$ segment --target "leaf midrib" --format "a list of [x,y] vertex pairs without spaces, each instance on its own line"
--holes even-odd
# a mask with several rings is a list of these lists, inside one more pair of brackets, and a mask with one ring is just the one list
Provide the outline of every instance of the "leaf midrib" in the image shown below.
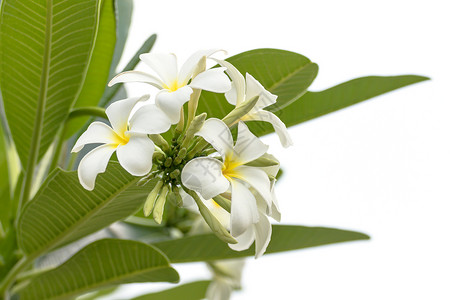
[[34,129],[30,146],[30,150],[25,171],[26,176],[18,206],[21,210],[22,205],[29,200],[29,197],[33,179],[34,170],[39,152],[45,109],[47,96],[49,76],[51,49],[52,38],[53,8],[53,0],[47,0],[46,15],[45,43],[40,85],[40,89],[37,104],[37,108],[35,116]]
[[124,278],[131,277],[144,274],[147,273],[157,271],[161,269],[170,269],[175,270],[168,264],[165,266],[160,266],[155,268],[147,269],[144,271],[139,271],[128,273],[126,275],[115,277],[111,280],[98,282],[95,284],[90,285],[78,290],[67,293],[57,295],[55,299],[55,297],[49,298],[52,300],[63,300],[73,296],[79,295],[84,292],[88,292],[93,289],[97,287],[101,287],[103,283],[104,284],[110,282],[110,285],[114,285],[116,281],[119,281]]
[[[135,178],[112,194],[109,201],[105,201],[92,210],[82,218],[74,222],[72,226],[68,227],[66,231],[62,231],[58,236],[45,246],[39,249],[39,251],[34,252],[26,254],[29,257],[37,257],[44,253],[49,251],[63,242],[65,238],[70,237],[79,227],[80,223],[84,223],[88,221],[94,217],[98,211],[106,206],[123,192],[136,182],[138,181],[138,178]],[[60,169],[59,171],[54,173],[52,177],[48,179],[49,183],[53,177],[54,178],[58,172],[66,172]],[[19,232],[23,231],[22,226],[20,226]],[[20,224],[24,224],[21,221]]]

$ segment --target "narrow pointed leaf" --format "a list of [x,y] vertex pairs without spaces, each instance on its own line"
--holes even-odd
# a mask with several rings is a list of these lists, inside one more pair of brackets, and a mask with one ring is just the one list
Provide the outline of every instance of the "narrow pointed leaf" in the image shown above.
[[114,222],[125,218],[137,211],[141,206],[154,185],[154,180],[142,186],[134,185],[140,179],[131,175],[127,172],[117,163],[111,161],[105,173],[98,175],[94,191],[88,191],[83,188],[78,181],[77,172],[67,172],[59,169],[50,174],[37,194],[24,208],[18,224],[18,243],[21,249],[29,256],[35,257],[52,249],[88,235],[109,225]]
[[[247,72],[254,77],[270,92],[278,96],[277,103],[278,108],[285,107],[305,93],[317,75],[318,71],[318,66],[303,55],[283,50],[273,49],[256,49],[236,55],[227,59],[227,61],[233,64],[244,76]],[[199,102],[198,109],[199,112],[207,112],[208,116],[222,118],[235,107],[227,103],[223,94],[212,93],[203,91]]]
[[[270,106],[267,110],[271,110],[289,127],[324,115],[372,98],[380,95],[409,85],[430,79],[422,76],[410,75],[404,75],[402,76],[372,76],[359,78],[351,80],[325,90],[317,92],[308,92],[282,110],[278,110],[276,106]],[[273,128],[270,124],[261,122],[251,122],[247,124],[255,134],[261,136],[273,132]]]
[[89,0],[77,2],[62,0],[3,0],[1,4],[0,21],[0,83],[8,122],[21,162],[29,171],[48,149],[78,94],[86,73],[86,68],[89,62],[97,31],[100,0]]
[[[331,228],[282,225],[273,225],[272,239],[267,249],[266,254],[300,249],[350,241],[366,240],[370,238],[362,233]],[[219,240],[212,234],[206,234],[204,235],[197,235],[169,241],[165,241],[153,244],[167,255],[169,259],[173,263],[177,263],[216,260],[252,256],[255,254],[254,246],[247,250],[239,252],[231,250],[228,245]]]
[[171,267],[166,257],[157,249],[140,242],[114,239],[103,239],[88,245],[59,267],[33,278],[28,285],[19,292],[20,300],[35,299],[44,299],[48,300],[67,299],[93,290],[118,284],[142,282],[179,282],[178,273]]
[[181,300],[179,299],[188,300],[200,300],[205,298],[206,292],[211,281],[197,281],[188,283],[169,289],[140,296],[132,299],[133,300]]

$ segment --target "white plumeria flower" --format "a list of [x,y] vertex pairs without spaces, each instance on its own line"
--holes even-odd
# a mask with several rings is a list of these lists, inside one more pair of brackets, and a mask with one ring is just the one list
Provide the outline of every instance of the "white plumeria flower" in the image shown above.
[[229,62],[221,60],[215,60],[221,65],[227,68],[226,71],[232,80],[232,88],[224,95],[230,104],[238,106],[245,101],[251,99],[256,96],[259,96],[258,101],[250,112],[240,119],[243,121],[262,121],[271,123],[283,146],[288,147],[294,145],[285,125],[276,115],[263,109],[264,108],[273,104],[276,103],[277,96],[268,91],[250,74],[246,73],[246,78],[244,79],[243,75],[231,64]]
[[157,107],[153,104],[143,106],[130,118],[131,112],[137,102],[146,100],[150,97],[147,95],[142,97],[130,98],[112,103],[106,110],[106,114],[111,124],[111,127],[101,122],[93,122],[83,134],[79,137],[71,152],[78,152],[87,144],[104,144],[97,147],[86,154],[80,162],[78,168],[78,175],[81,185],[88,190],[93,190],[95,185],[95,181],[98,174],[104,172],[112,154],[116,151],[119,162],[123,168],[131,174],[137,176],[142,176],[146,174],[151,170],[152,164],[152,158],[155,146],[153,142],[148,138],[147,134],[153,134],[162,133],[168,130],[171,126],[170,121],[164,113]]
[[219,50],[206,50],[193,53],[178,71],[177,59],[174,54],[159,54],[149,53],[140,55],[140,59],[155,72],[157,76],[138,71],[129,71],[121,73],[116,76],[109,82],[109,86],[119,83],[132,82],[142,82],[147,83],[161,90],[156,96],[155,101],[156,105],[164,111],[169,117],[173,125],[180,120],[180,111],[182,106],[188,101],[194,89],[198,89],[210,91],[218,93],[223,93],[231,89],[230,79],[224,73],[225,67],[214,68],[203,71],[194,77],[198,65],[203,57],[208,57]]
[[258,158],[266,152],[268,147],[252,134],[243,122],[239,122],[237,142],[234,146],[231,132],[225,123],[219,119],[211,118],[206,121],[202,128],[196,135],[200,136],[213,146],[222,157],[222,161],[211,157],[202,157],[193,159],[186,164],[182,171],[181,178],[183,185],[192,190],[197,192],[205,199],[210,199],[231,189],[231,220],[230,229],[232,237],[239,237],[251,226],[259,221],[258,209],[255,197],[250,190],[251,186],[263,199],[268,207],[272,206],[270,181],[267,174],[259,168],[244,165]]

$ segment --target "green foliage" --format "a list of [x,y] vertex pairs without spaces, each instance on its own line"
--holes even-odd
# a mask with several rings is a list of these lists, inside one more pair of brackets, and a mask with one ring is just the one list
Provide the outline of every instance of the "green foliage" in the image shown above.
[[35,257],[53,248],[81,238],[105,227],[116,221],[126,218],[140,208],[148,193],[154,185],[154,180],[142,186],[134,185],[139,180],[127,172],[117,163],[111,162],[105,173],[98,176],[95,191],[87,191],[78,182],[77,172],[68,172],[60,170],[53,171],[34,198],[24,208],[18,223],[18,242],[20,247],[28,256]]
[[204,299],[208,287],[211,281],[196,281],[185,284],[169,289],[158,292],[151,293],[134,298],[131,300],[181,300],[179,299],[188,300],[199,300]]
[[[244,75],[248,73],[254,77],[268,90],[272,93],[278,96],[277,107],[281,108],[288,105],[304,94],[317,75],[319,67],[304,56],[293,52],[275,49],[257,49],[241,53],[225,60],[231,63]],[[199,112],[207,112],[209,117],[213,116],[219,118],[223,118],[226,114],[232,110],[233,106],[226,101],[223,94],[212,93],[203,91],[199,103],[198,108]]]
[[155,248],[139,242],[113,239],[104,239],[92,243],[80,251],[67,261],[58,267],[35,277],[19,293],[21,300],[34,299],[45,299],[49,300],[66,299],[100,288],[118,284],[140,282],[179,282],[178,273],[170,267],[169,262],[165,256]]
[[[116,21],[113,0],[106,0],[102,2],[98,32],[93,51],[92,56],[83,86],[74,106],[76,108],[91,106],[96,106],[100,100],[106,88],[108,80],[116,42],[116,34],[115,30],[116,26]],[[67,136],[70,136],[76,132],[90,117],[84,117],[70,120],[66,133]]]
[[[265,254],[301,249],[336,243],[370,239],[367,235],[358,232],[329,228],[282,225],[272,225],[272,238]],[[177,263],[218,260],[251,256],[255,253],[254,246],[245,251],[237,252],[232,250],[224,243],[212,234],[190,236],[170,241],[165,241],[152,244],[163,251],[168,257],[171,262]]]
[[47,150],[68,113],[79,92],[85,76],[95,39],[98,22],[99,0],[86,0],[75,5],[70,1],[58,0],[46,1],[5,0],[1,4],[0,28],[0,82],[8,123],[23,167],[31,173],[35,163]]
[[[310,120],[335,111],[369,99],[394,90],[430,79],[426,77],[413,75],[404,75],[402,76],[372,76],[359,78],[348,81],[323,91],[315,92],[308,92],[282,110],[277,110],[276,106],[268,107],[289,127]],[[266,123],[256,122],[259,124],[249,124],[253,132],[258,135],[264,135],[273,132],[272,126]]]

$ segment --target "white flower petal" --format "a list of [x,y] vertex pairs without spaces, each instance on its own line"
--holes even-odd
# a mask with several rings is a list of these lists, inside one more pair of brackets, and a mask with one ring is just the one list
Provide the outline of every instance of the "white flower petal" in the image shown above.
[[241,163],[246,163],[254,160],[258,158],[268,151],[268,146],[265,144],[250,131],[244,122],[238,122],[238,134],[236,143],[234,147],[234,153],[235,155]]
[[252,167],[243,165],[235,168],[234,173],[239,175],[238,178],[244,181],[254,188],[261,196],[266,202],[268,207],[271,207],[272,203],[272,193],[271,189],[270,181],[266,173],[262,170],[256,167]]
[[227,68],[221,67],[217,68],[209,69],[199,74],[193,79],[189,85],[194,88],[205,90],[218,93],[223,93],[229,91],[231,87],[231,83],[228,77],[223,71]]
[[272,189],[272,203],[271,212],[270,216],[275,220],[279,222],[281,221],[281,215],[279,206],[277,197],[276,196],[274,189]]
[[113,142],[113,138],[115,134],[113,130],[107,125],[101,122],[94,122],[89,125],[86,131],[82,134],[76,142],[71,152],[78,152],[87,144],[98,143],[107,144]]
[[117,157],[121,165],[126,171],[135,176],[142,176],[150,172],[152,165],[152,160],[154,149],[154,143],[148,138],[146,134],[141,134],[131,133],[130,138],[127,144],[119,146],[117,149]]
[[120,73],[113,78],[111,80],[108,84],[110,87],[115,84],[120,83],[124,83],[141,82],[150,84],[154,86],[159,89],[163,89],[163,87],[164,83],[158,78],[150,74],[144,73],[146,72],[136,71],[128,71]]
[[135,112],[130,120],[130,132],[142,133],[151,134],[157,134],[166,132],[171,126],[171,121],[165,113],[158,107],[154,104],[150,104],[141,107]]
[[132,110],[138,101],[146,101],[149,97],[149,95],[145,95],[141,97],[135,97],[129,98],[122,100],[117,101],[109,105],[105,112],[111,124],[114,131],[122,135],[127,129],[128,125],[128,121]]
[[181,107],[189,100],[191,95],[193,91],[189,86],[185,86],[173,92],[171,92],[164,90],[157,94],[155,101],[157,106],[169,117],[171,124],[175,124],[179,122],[180,116]]
[[263,87],[253,76],[248,73],[246,75],[246,99],[250,99],[256,96],[260,96],[256,104],[255,105],[254,110],[263,108],[271,105],[275,103],[276,103],[277,96],[272,94]]
[[[216,60],[220,65],[227,68],[226,72],[230,77],[232,81],[234,91],[229,93],[225,94],[227,101],[231,104],[239,105],[240,104],[246,99],[245,92],[245,80],[243,76],[233,65],[226,61],[222,60]],[[234,98],[229,99],[227,98],[231,96],[236,97]]]
[[263,121],[271,123],[275,131],[279,138],[282,145],[286,148],[293,145],[293,142],[285,125],[276,115],[271,112],[263,110],[260,110],[253,113],[245,115],[245,121],[253,121],[251,120],[259,121]]
[[258,223],[254,225],[255,233],[255,258],[257,258],[261,256],[266,250],[271,238],[272,228],[270,223],[268,219],[264,214],[260,213],[259,218],[260,216],[259,221]]
[[151,68],[155,71],[165,84],[169,86],[176,80],[177,80],[178,74],[177,60],[176,56],[172,53],[168,54],[166,53],[148,53],[140,55],[140,59]]
[[217,280],[212,281],[208,287],[206,294],[206,299],[209,300],[228,300],[231,298],[231,294],[234,288],[230,285],[224,280],[217,279]]
[[234,237],[237,242],[236,244],[228,244],[230,248],[236,251],[242,251],[248,249],[253,243],[255,239],[254,226],[255,225],[250,225],[244,233],[237,237]]
[[234,237],[238,237],[246,231],[253,224],[257,222],[259,218],[258,211],[255,198],[253,194],[249,190],[249,189],[237,180],[231,180],[232,189],[231,210],[231,235]]
[[109,144],[107,144],[98,147],[87,153],[80,162],[78,168],[78,177],[81,184],[85,189],[89,190],[93,190],[95,186],[95,182],[96,178],[99,173],[103,173],[106,169],[106,167],[111,156],[116,149],[115,147]]
[[201,50],[196,52],[190,56],[182,66],[178,75],[178,78],[180,82],[187,83],[192,76],[200,60],[204,57],[208,58],[210,56],[215,53],[219,51],[223,51],[224,50],[216,49],[209,49],[207,50]]
[[202,137],[209,143],[220,153],[224,160],[227,153],[232,153],[233,149],[233,139],[230,131],[227,125],[222,121],[216,118],[211,118],[206,120],[203,126],[195,135]]
[[228,102],[233,105],[236,105],[237,103],[237,92],[236,87],[234,83],[235,82],[231,82],[231,86],[230,90],[225,93],[225,97]]
[[189,161],[184,167],[181,174],[181,180],[184,186],[199,193],[204,199],[208,200],[228,190],[230,184],[226,178],[222,174],[222,163],[217,159],[206,157],[201,157]]

